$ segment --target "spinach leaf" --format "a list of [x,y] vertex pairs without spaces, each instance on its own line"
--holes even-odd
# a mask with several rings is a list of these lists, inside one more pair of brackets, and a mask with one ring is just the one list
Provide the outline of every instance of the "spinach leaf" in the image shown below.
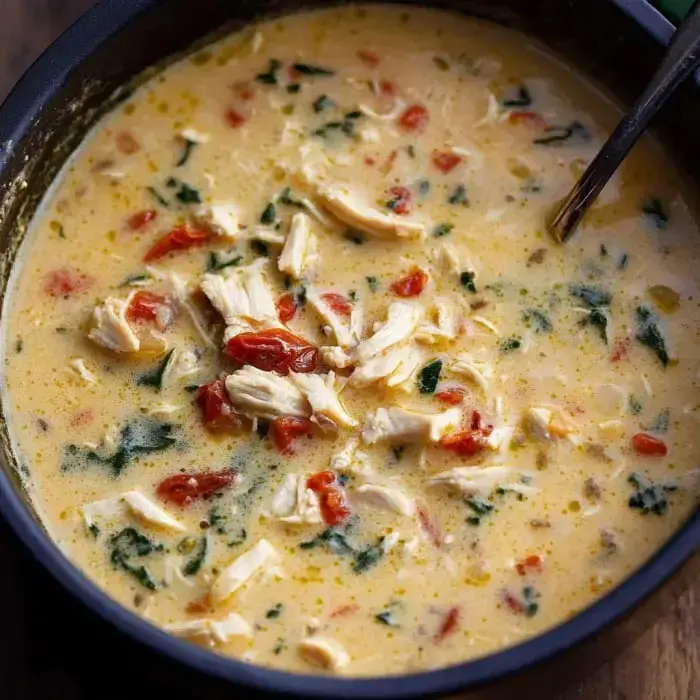
[[162,381],[165,371],[173,356],[174,349],[171,349],[157,365],[147,372],[141,375],[137,379],[137,385],[151,387],[159,391],[162,387]]
[[283,610],[283,603],[277,603],[271,608],[267,611],[265,615],[266,619],[277,619],[281,614]]
[[132,559],[147,556],[155,552],[163,551],[163,546],[153,542],[133,527],[127,527],[111,537],[108,542],[110,549],[110,559],[113,565],[121,568],[136,578],[139,583],[150,590],[156,590],[158,586],[151,574],[143,565],[134,565],[131,561]]
[[636,339],[642,344],[653,350],[664,367],[668,366],[669,360],[665,339],[659,325],[658,319],[652,311],[646,307],[641,306],[636,309],[637,323],[637,330]]
[[582,285],[570,285],[570,294],[579,299],[590,308],[594,308],[604,306],[609,306],[613,296],[607,291],[596,287],[580,284]]
[[516,96],[503,99],[501,105],[508,108],[517,107],[526,107],[532,104],[532,99],[531,94],[525,85],[522,85],[518,88]]
[[255,80],[263,84],[272,85],[276,85],[278,81],[277,78],[277,74],[282,66],[282,62],[274,58],[269,61],[267,72],[257,74]]
[[179,187],[174,197],[183,204],[200,204],[202,201],[199,191],[186,183],[180,181]]
[[320,546],[326,546],[333,554],[354,554],[355,550],[349,543],[345,534],[334,528],[328,528],[322,532],[311,540],[300,543],[299,547],[304,550],[313,549]]
[[434,393],[437,387],[443,366],[442,360],[437,359],[424,366],[421,370],[418,379],[418,386],[419,392],[423,394]]
[[655,198],[649,198],[642,206],[642,213],[658,230],[665,230],[668,225],[669,217],[663,205],[659,199]]
[[545,313],[537,309],[527,309],[523,314],[523,318],[528,327],[533,327],[536,334],[537,333],[549,333],[554,329],[551,321]]
[[347,240],[357,245],[361,245],[365,243],[367,239],[364,233],[351,229],[349,229],[344,232],[343,237]]
[[623,270],[627,268],[629,263],[629,256],[627,253],[623,253],[619,259],[617,265],[617,269],[619,270]]
[[256,239],[250,241],[251,250],[257,257],[269,257],[269,249],[266,243]]
[[469,202],[467,195],[466,189],[463,185],[459,184],[455,188],[448,198],[448,203],[453,205],[457,205],[468,206]]
[[488,515],[493,511],[495,506],[487,500],[477,497],[468,497],[465,502],[470,509],[476,514],[476,515],[467,517],[466,522],[472,526],[476,526],[480,524],[484,516]]
[[332,108],[337,105],[333,100],[326,95],[322,93],[312,104],[313,112],[318,113]]
[[149,186],[146,189],[153,198],[162,206],[166,208],[170,207],[170,202],[163,197],[158,191],[155,187]]
[[180,167],[186,164],[191,156],[194,149],[198,145],[196,141],[193,141],[189,139],[184,139],[184,144],[182,153],[179,159],[176,164],[176,167]]
[[356,122],[364,115],[359,111],[353,111],[346,114],[342,120],[329,122],[312,131],[312,135],[327,138],[332,134],[340,132],[349,138],[354,137]]
[[666,408],[656,415],[653,420],[650,427],[650,431],[657,434],[664,434],[668,431],[670,419],[670,409]]
[[522,589],[522,594],[524,605],[523,611],[527,617],[532,617],[539,611],[539,605],[536,601],[542,596],[531,586],[527,586]]
[[363,573],[377,564],[385,553],[384,545],[385,537],[381,536],[378,540],[376,544],[372,545],[361,551],[357,552],[352,567],[353,573]]
[[631,415],[638,415],[642,410],[642,405],[638,398],[634,394],[630,394],[628,400],[628,410]]
[[641,515],[645,515],[651,513],[661,516],[668,510],[668,502],[665,494],[677,490],[677,486],[670,484],[654,484],[643,479],[640,475],[634,473],[629,476],[628,481],[637,491],[629,498],[628,505],[630,508],[639,510]]
[[393,614],[393,610],[388,609],[376,614],[374,619],[379,623],[387,626],[394,627],[398,627],[399,625],[395,620]]
[[183,574],[186,576],[191,576],[197,574],[201,568],[207,556],[209,545],[207,536],[203,535],[200,539],[197,549],[192,558],[187,561],[183,568]]
[[139,274],[130,275],[125,278],[120,282],[119,287],[131,286],[140,286],[145,283],[150,281],[152,279],[150,275],[146,273],[137,273]]
[[331,76],[335,75],[335,71],[313,65],[302,63],[292,63],[292,69],[301,75],[308,76]]
[[475,283],[475,279],[476,273],[472,271],[463,271],[460,275],[460,283],[464,288],[473,293],[477,293],[477,289]]
[[282,190],[282,191],[277,198],[277,202],[284,205],[289,206],[293,206],[299,208],[304,208],[304,204],[302,201],[292,197],[291,189],[287,187]]
[[429,180],[423,179],[417,183],[418,187],[418,192],[421,197],[425,197],[429,194],[431,186]]
[[517,337],[511,337],[502,340],[499,344],[500,349],[502,353],[508,353],[518,349],[522,346],[522,340]]
[[271,201],[265,208],[262,213],[260,217],[260,223],[266,225],[270,225],[275,223],[277,219],[277,215],[275,206]]
[[295,83],[287,85],[286,90],[288,93],[292,94],[296,94],[300,92],[301,90],[301,85],[298,83]]
[[379,284],[377,277],[373,276],[367,276],[366,281],[369,287],[370,291],[375,292],[377,291]]
[[449,234],[453,229],[454,225],[450,223],[441,223],[434,228],[432,233],[433,237],[443,237]]
[[533,143],[537,145],[549,145],[554,143],[566,141],[575,136],[587,141],[590,136],[584,126],[579,121],[572,121],[569,125],[563,126],[551,126],[546,128],[544,136],[534,139]]
[[243,260],[243,256],[239,255],[234,255],[233,257],[227,258],[220,254],[214,251],[212,251],[209,256],[207,262],[207,271],[212,272],[219,271],[228,267],[238,267]]

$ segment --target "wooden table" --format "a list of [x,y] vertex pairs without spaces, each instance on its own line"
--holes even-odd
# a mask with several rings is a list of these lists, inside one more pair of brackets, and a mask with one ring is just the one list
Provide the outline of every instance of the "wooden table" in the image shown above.
[[[0,698],[9,700],[52,699],[90,700],[133,696],[134,692],[148,692],[148,697],[193,698],[204,700],[235,695],[190,674],[127,640],[89,613],[47,576],[18,543],[5,524],[0,520],[0,635],[4,641],[0,655]],[[632,647],[587,678],[562,689],[551,700],[700,700],[700,583],[683,595],[674,609],[638,639]],[[0,100],[20,74],[63,29],[93,2],[89,0],[0,0]],[[522,693],[522,698],[548,699],[533,688]]]

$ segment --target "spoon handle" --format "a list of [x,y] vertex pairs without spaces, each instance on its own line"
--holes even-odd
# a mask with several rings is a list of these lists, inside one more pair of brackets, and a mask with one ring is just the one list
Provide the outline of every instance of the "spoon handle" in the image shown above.
[[644,91],[618,124],[607,141],[590,164],[582,176],[559,206],[558,210],[549,223],[549,231],[563,244],[570,238],[588,209],[644,131],[653,117],[679,85],[700,64],[700,0],[696,0],[685,19],[676,32],[659,67]]

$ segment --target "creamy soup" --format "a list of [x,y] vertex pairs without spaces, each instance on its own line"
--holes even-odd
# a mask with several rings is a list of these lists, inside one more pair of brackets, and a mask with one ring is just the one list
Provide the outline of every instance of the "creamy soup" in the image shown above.
[[255,663],[302,672],[378,675],[434,668],[493,652],[566,620],[629,575],[677,529],[697,504],[699,239],[695,218],[674,167],[650,139],[635,149],[569,246],[556,245],[545,232],[545,215],[580,175],[620,114],[595,89],[528,40],[501,28],[435,11],[373,6],[324,10],[264,22],[189,56],[148,81],[100,123],[58,179],[26,241],[6,310],[4,383],[20,468],[48,531],[69,558],[120,603],[172,634]]

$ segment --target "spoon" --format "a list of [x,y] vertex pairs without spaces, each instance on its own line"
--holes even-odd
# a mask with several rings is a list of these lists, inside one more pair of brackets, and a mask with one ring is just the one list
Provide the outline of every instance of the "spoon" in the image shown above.
[[566,243],[573,235],[578,225],[605,185],[620,165],[652,119],[675,90],[700,64],[700,0],[696,0],[683,22],[677,30],[659,67],[644,91],[618,124],[611,135],[577,182],[559,205],[554,215],[548,222],[549,232],[561,243]]

